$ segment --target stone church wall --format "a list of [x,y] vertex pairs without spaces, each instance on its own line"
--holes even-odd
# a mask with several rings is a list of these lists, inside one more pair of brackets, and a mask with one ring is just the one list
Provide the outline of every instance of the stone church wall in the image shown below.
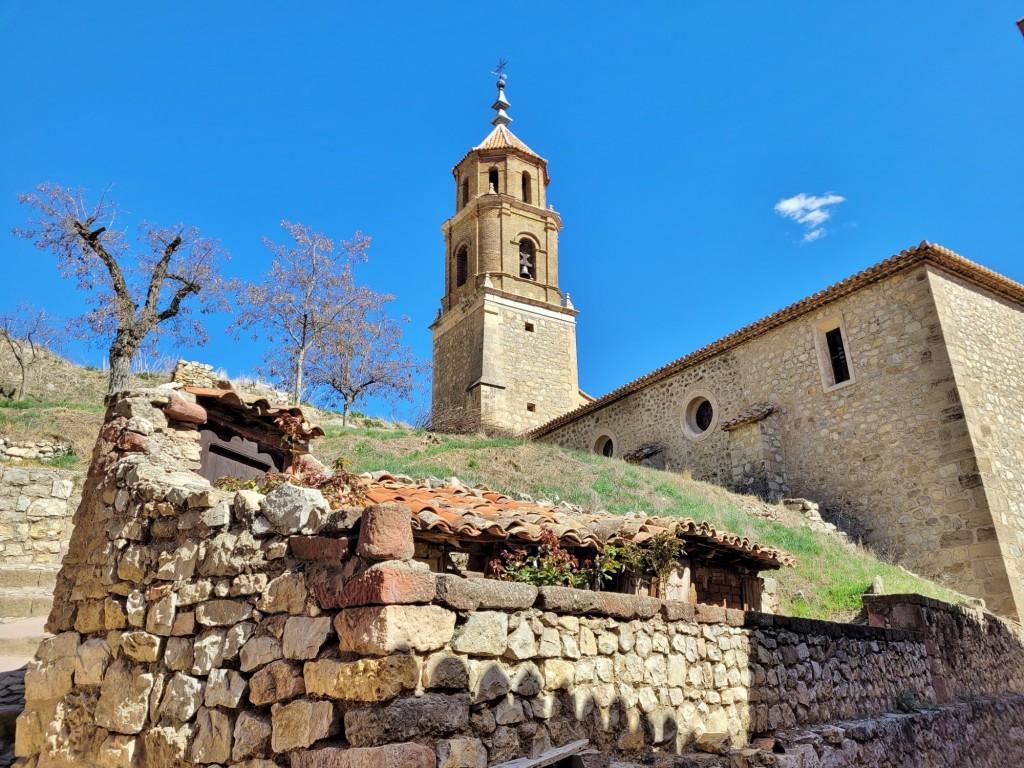
[[[962,474],[964,481],[977,485],[975,492],[983,495],[991,512],[990,519],[981,516],[965,525],[964,531],[974,534],[968,541],[972,568],[978,579],[992,579],[989,558],[1001,556],[1006,565],[1009,581],[1017,606],[1024,606],[1024,473],[1021,469],[1024,465],[1024,308],[933,268],[930,278],[961,401],[974,449],[975,461],[965,466]],[[982,595],[993,601],[1001,599],[999,595]]]
[[[666,468],[744,492],[767,487],[775,498],[780,491],[819,502],[824,515],[882,552],[900,558],[909,568],[983,599],[1006,616],[1018,616],[995,538],[984,489],[980,487],[973,449],[925,266],[919,266],[869,285],[813,313],[789,321],[749,341],[697,361],[668,378],[627,395],[552,431],[541,439],[582,450],[593,450],[601,435],[615,435],[617,457],[646,441],[664,442]],[[844,327],[853,381],[829,389],[823,384],[823,362],[815,336],[839,323]],[[686,430],[687,406],[697,396],[709,397],[716,409],[714,424],[700,439],[692,439]],[[757,405],[769,405],[775,410],[764,419],[731,432],[717,428]]]
[[[42,644],[25,677],[26,708],[16,730],[17,768],[147,768],[195,764],[237,768],[402,766],[406,768],[481,768],[586,737],[606,757],[681,752],[708,733],[727,746],[742,748],[752,734],[880,715],[904,700],[935,703],[937,677],[947,693],[980,697],[1024,690],[1024,646],[1008,627],[932,602],[907,609],[897,597],[869,609],[885,627],[858,627],[618,594],[532,586],[438,574],[411,559],[415,551],[409,511],[396,504],[331,509],[319,492],[286,484],[267,493],[218,491],[191,470],[199,464],[198,434],[192,426],[168,421],[163,410],[175,396],[162,389],[120,395],[112,405],[97,445],[48,625],[55,636]],[[953,657],[966,660],[956,667],[936,665]]]

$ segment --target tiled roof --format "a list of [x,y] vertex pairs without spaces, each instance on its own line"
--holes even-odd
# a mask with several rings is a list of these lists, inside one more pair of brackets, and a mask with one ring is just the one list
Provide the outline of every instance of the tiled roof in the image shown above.
[[567,546],[600,547],[607,543],[618,544],[629,542],[640,544],[660,534],[666,533],[683,538],[687,552],[702,554],[707,558],[712,551],[723,560],[739,561],[758,569],[774,569],[796,563],[791,555],[729,533],[717,531],[711,524],[686,517],[650,517],[639,515],[615,515],[606,512],[588,513],[562,506],[552,508],[525,501],[517,501],[505,495],[485,489],[453,485],[440,486],[403,482],[388,474],[380,474],[369,480],[368,498],[374,503],[397,502],[411,509],[414,529],[441,537],[483,541],[538,542],[545,527],[551,530]]
[[473,148],[478,150],[499,149],[516,149],[527,153],[541,160],[543,159],[538,155],[516,136],[505,125],[497,125],[491,132],[481,143]]
[[209,388],[185,386],[182,390],[196,396],[198,402],[202,405],[204,400],[213,400],[232,411],[248,418],[279,429],[277,420],[282,414],[300,418],[300,437],[307,442],[311,439],[325,435],[324,430],[319,426],[309,422],[300,407],[292,406],[272,406],[266,398],[245,399],[233,389]]
[[724,431],[729,431],[746,424],[759,422],[774,412],[774,406],[766,403],[760,403],[749,407],[732,419],[721,423],[720,429]]
[[540,438],[573,421],[631,394],[663,380],[691,366],[698,364],[837,300],[907,269],[922,264],[928,264],[990,291],[1015,303],[1024,305],[1024,286],[1004,276],[967,259],[944,247],[924,241],[919,244],[871,267],[695,351],[625,385],[592,402],[579,407],[531,431],[529,437]]

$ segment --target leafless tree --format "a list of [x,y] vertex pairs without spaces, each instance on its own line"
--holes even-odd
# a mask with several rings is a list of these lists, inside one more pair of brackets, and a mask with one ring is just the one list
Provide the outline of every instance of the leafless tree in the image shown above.
[[342,404],[343,425],[347,426],[349,414],[353,406],[371,396],[379,396],[389,400],[411,399],[420,378],[429,371],[429,363],[416,359],[410,347],[401,344],[402,324],[386,315],[378,300],[367,304],[352,304],[346,313],[345,321],[332,328],[317,346],[310,358],[310,382],[322,388],[327,401]]
[[371,290],[356,284],[353,275],[354,264],[365,261],[370,239],[358,232],[349,240],[338,243],[302,224],[282,220],[281,225],[295,242],[293,246],[280,245],[265,237],[264,243],[274,256],[270,269],[259,283],[245,286],[239,296],[240,309],[232,325],[236,331],[251,331],[254,339],[267,343],[262,373],[287,385],[294,405],[300,404],[305,386],[304,375],[307,358],[312,350],[325,336],[347,321],[348,314],[353,307],[372,305],[376,296]]
[[15,400],[21,400],[25,397],[28,373],[44,349],[53,348],[59,341],[59,334],[51,318],[45,310],[23,303],[17,306],[12,313],[0,314],[0,337],[9,349],[20,370],[20,386],[13,392]]
[[203,345],[208,337],[192,310],[195,306],[201,312],[227,311],[229,307],[224,293],[229,286],[220,276],[220,267],[229,257],[216,240],[202,237],[195,227],[164,228],[144,222],[138,227],[140,248],[132,249],[119,222],[120,211],[115,202],[103,198],[94,206],[85,205],[83,191],[46,183],[39,185],[34,193],[21,195],[19,200],[37,212],[37,218],[29,218],[29,227],[14,229],[14,234],[31,240],[38,249],[55,253],[62,276],[75,279],[79,288],[86,291],[91,308],[76,326],[77,334],[90,341],[110,339],[108,394],[128,389],[131,362],[144,343],[165,333],[178,342]]

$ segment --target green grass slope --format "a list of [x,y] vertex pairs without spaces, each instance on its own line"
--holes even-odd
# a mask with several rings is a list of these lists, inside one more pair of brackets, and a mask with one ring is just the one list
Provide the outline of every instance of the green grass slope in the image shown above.
[[881,576],[887,593],[914,592],[950,602],[961,602],[961,595],[874,556],[869,550],[848,544],[835,535],[810,530],[800,514],[676,474],[630,465],[621,461],[541,443],[441,435],[400,428],[359,427],[344,429],[327,423],[327,436],[315,442],[312,452],[326,462],[345,457],[357,472],[384,470],[420,478],[432,475],[439,478],[454,476],[471,485],[481,483],[501,493],[525,492],[537,499],[565,500],[589,510],[603,509],[619,514],[637,510],[650,515],[682,515],[711,522],[714,526],[786,551],[797,557],[797,566],[765,574],[777,578],[782,613],[820,619],[850,620],[861,610],[860,598],[875,576]]

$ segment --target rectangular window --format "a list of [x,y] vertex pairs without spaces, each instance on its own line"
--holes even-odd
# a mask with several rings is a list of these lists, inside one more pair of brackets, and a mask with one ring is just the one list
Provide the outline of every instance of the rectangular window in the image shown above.
[[530,412],[535,412],[536,410],[536,405],[533,403],[527,403],[527,411]]
[[857,379],[850,356],[849,339],[842,315],[837,314],[815,322],[812,326],[823,389],[826,392],[851,384]]
[[836,328],[826,332],[825,336],[830,360],[833,374],[833,383],[838,384],[849,380],[850,376],[849,369],[846,357],[846,352],[843,343],[841,328]]
[[529,322],[525,323],[525,331],[528,332],[534,332],[535,328],[534,324],[532,323],[527,323]]

